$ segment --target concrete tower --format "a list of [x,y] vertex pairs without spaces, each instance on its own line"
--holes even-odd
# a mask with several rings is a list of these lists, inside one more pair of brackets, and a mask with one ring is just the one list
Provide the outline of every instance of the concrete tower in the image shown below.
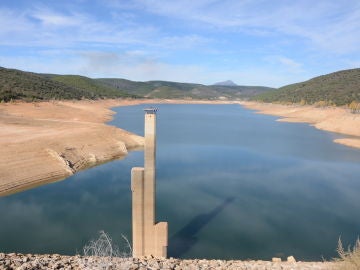
[[153,108],[145,109],[145,138],[144,161],[144,168],[136,167],[132,168],[131,175],[132,203],[132,228],[133,250],[133,257],[147,256],[151,255],[155,257],[167,257],[168,235],[168,229],[167,222],[162,222],[156,223],[155,217],[156,201],[156,175],[155,171],[156,167],[156,115],[157,109]]

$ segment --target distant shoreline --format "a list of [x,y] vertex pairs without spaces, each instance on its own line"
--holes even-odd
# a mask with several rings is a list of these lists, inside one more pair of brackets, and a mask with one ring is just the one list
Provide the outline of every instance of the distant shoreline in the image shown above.
[[[111,120],[115,112],[110,110],[110,108],[148,103],[161,104],[239,104],[247,108],[257,110],[261,113],[287,117],[279,121],[310,123],[318,128],[354,136],[354,138],[338,139],[334,142],[343,143],[347,140],[358,142],[358,146],[350,145],[354,147],[360,147],[360,116],[352,114],[344,109],[340,108],[316,108],[309,106],[288,106],[250,102],[226,101],[169,100],[122,100],[78,101],[65,101],[30,103],[19,102],[15,103],[0,104],[0,179],[0,197],[47,183],[58,181],[68,177],[80,170],[95,166],[113,159],[118,159],[126,155],[130,149],[143,146],[143,137],[104,123]],[[327,262],[298,262],[294,263],[284,262],[279,263],[262,261],[225,261],[220,261],[227,267],[231,265],[248,266],[260,265],[276,269],[281,266],[285,269],[306,269],[310,267],[316,267],[320,269],[328,269],[335,263]],[[176,265],[192,265],[198,263],[212,264],[217,262],[209,260],[171,260],[164,260],[164,262]],[[0,255],[9,259],[16,258],[20,255],[8,255],[0,253]],[[27,259],[29,263],[40,256],[37,255]],[[136,263],[131,259],[125,259],[126,263],[131,264]],[[66,257],[67,260],[74,257]]]
[[[288,105],[282,105],[278,104],[243,101],[238,103],[242,105],[246,108],[258,111],[258,113],[263,114],[273,115],[281,117],[278,121],[304,123],[308,123],[318,129],[337,133],[345,135],[345,138],[335,139],[334,142],[355,148],[360,149],[360,114],[354,114],[345,108],[337,107],[330,107],[320,108],[312,106]],[[350,136],[347,139],[346,136]]]
[[110,108],[148,103],[185,104],[240,104],[246,108],[258,110],[259,113],[275,115],[282,117],[279,121],[298,122],[308,123],[320,129],[340,133],[354,137],[337,139],[335,143],[340,143],[351,147],[360,148],[360,115],[351,113],[343,108],[317,108],[309,106],[289,106],[254,102],[224,101],[155,99],[114,99],[116,100],[80,101],[51,101],[32,103],[21,102],[0,104],[0,167],[0,196],[7,195],[48,183],[58,181],[66,178],[81,170],[115,159],[123,158],[129,150],[143,146],[143,137],[137,135],[116,127],[104,124],[112,119],[114,112]]
[[114,112],[108,109],[112,107],[136,104],[136,100],[102,100],[100,101],[63,101],[27,103],[23,102],[0,104],[0,196],[7,195],[44,184],[61,180],[70,176],[76,172],[126,155],[129,149],[143,145],[143,138],[118,128],[104,124],[111,119]]
[[52,101],[29,103],[23,102],[5,103],[0,105],[0,197],[35,187],[47,183],[58,181],[66,178],[81,170],[101,164],[108,161],[126,156],[129,150],[143,146],[143,137],[139,136],[116,127],[104,124],[112,119],[113,112],[110,108],[148,103],[197,104],[227,104],[233,102],[223,101],[179,100],[137,99],[117,99],[113,100]]

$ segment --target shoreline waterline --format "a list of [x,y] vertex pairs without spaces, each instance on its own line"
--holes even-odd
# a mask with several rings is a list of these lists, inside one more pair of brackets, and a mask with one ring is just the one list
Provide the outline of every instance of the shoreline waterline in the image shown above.
[[0,196],[8,195],[44,184],[60,181],[79,171],[116,159],[124,157],[129,150],[143,145],[143,138],[119,128],[104,124],[112,119],[114,112],[110,110],[111,107],[138,104],[131,100],[105,100],[103,101],[63,101],[28,103],[0,104],[0,153],[3,158],[0,161]]
[[0,159],[0,197],[9,195],[42,185],[63,180],[77,172],[96,166],[115,159],[120,159],[126,156],[129,150],[143,146],[143,137],[137,135],[120,128],[106,124],[112,119],[115,112],[111,109],[116,107],[137,105],[147,103],[196,104],[230,104],[234,102],[215,101],[179,100],[116,99],[92,101],[87,100],[77,101],[50,101],[30,103],[20,102],[0,104],[0,155],[4,158]]
[[320,108],[312,106],[289,105],[285,105],[269,103],[265,103],[245,101],[242,101],[238,103],[248,109],[256,110],[256,113],[277,116],[282,117],[276,121],[282,122],[303,123],[307,123],[318,129],[339,134],[343,136],[343,138],[334,139],[333,142],[357,149],[360,149],[360,114],[354,114],[344,108],[336,107],[332,107]]
[[[330,151],[325,151],[326,155],[316,153],[322,152],[311,141],[318,139],[320,144],[325,141],[325,149],[343,149],[344,152],[349,151],[357,154],[353,150],[331,143],[334,135],[314,129],[306,124],[298,124],[276,123],[275,117],[256,115],[252,111],[243,109],[239,105],[225,106],[176,106],[159,104],[163,126],[159,126],[159,137],[162,133],[161,146],[158,159],[160,168],[169,168],[158,175],[161,182],[160,195],[164,200],[168,197],[167,204],[161,204],[159,211],[164,216],[169,216],[169,212],[174,212],[174,204],[177,200],[177,194],[184,194],[184,190],[188,193],[191,186],[191,191],[200,191],[198,200],[192,199],[190,205],[196,210],[183,216],[180,220],[173,217],[172,224],[174,239],[180,240],[182,228],[186,228],[200,217],[209,216],[213,213],[217,213],[216,209],[223,209],[220,219],[214,219],[209,226],[202,229],[198,244],[194,248],[191,258],[200,258],[209,253],[208,259],[224,256],[216,251],[217,246],[225,243],[219,244],[220,239],[213,238],[213,242],[203,241],[208,233],[211,226],[219,228],[219,221],[231,216],[232,221],[234,211],[239,214],[235,221],[242,225],[241,231],[237,225],[236,234],[241,240],[243,234],[250,229],[250,236],[257,219],[253,220],[248,229],[245,221],[249,218],[241,218],[241,214],[246,217],[246,209],[250,209],[248,214],[256,212],[248,206],[254,205],[248,196],[253,196],[257,198],[259,194],[275,195],[278,193],[284,196],[292,197],[291,193],[295,190],[300,190],[310,184],[312,193],[307,192],[306,198],[318,198],[316,182],[332,186],[324,177],[318,177],[317,166],[323,164],[322,156],[333,156],[329,164],[332,168],[331,163],[341,159],[336,157],[342,155],[332,155]],[[142,164],[142,152],[133,152],[123,161],[116,161],[108,163],[75,175],[71,180],[52,185],[47,185],[37,189],[5,198],[4,201],[14,202],[14,206],[18,205],[17,200],[25,202],[32,198],[39,198],[38,204],[41,210],[41,202],[48,207],[48,215],[61,216],[63,207],[53,207],[65,199],[67,204],[77,207],[68,207],[66,216],[75,216],[73,211],[78,212],[86,213],[85,206],[89,209],[89,213],[96,212],[94,205],[102,197],[114,196],[112,206],[105,208],[116,212],[116,219],[123,220],[129,220],[127,211],[129,198],[128,185],[128,173],[118,173],[131,171],[128,165]],[[142,119],[142,109],[148,105],[139,105],[141,106],[118,107],[115,119],[108,124],[123,128],[142,135],[142,127],[140,119]],[[276,255],[284,252],[286,256],[292,254],[300,260],[309,260],[298,253],[291,244],[282,246],[279,250],[276,245],[272,248],[269,255],[264,255],[258,252],[256,256],[249,255],[247,250],[252,248],[236,244],[233,248],[242,259],[250,258],[271,259],[271,255]],[[266,144],[266,139],[260,134],[268,134],[268,137],[280,138],[281,129],[295,148],[294,154],[299,153],[299,149],[310,147],[311,151],[302,151],[300,156],[294,159],[291,151],[275,147],[276,143],[287,146],[288,144],[280,140]],[[276,154],[286,154],[283,158],[287,166],[290,165],[292,177],[280,182],[276,166],[280,161]],[[186,161],[186,164],[179,163],[187,174],[173,173],[173,177],[168,174],[172,161],[168,159],[173,153],[179,154],[179,160]],[[220,160],[224,161],[226,175],[231,176],[223,190],[216,180],[224,176],[220,172],[218,176],[215,172],[219,169],[217,164]],[[276,204],[278,195],[274,197],[274,201],[262,196],[264,202],[268,205],[272,205],[271,209],[283,212]],[[284,219],[266,211],[273,222],[269,224],[285,224]],[[263,174],[257,182],[248,177],[249,170]],[[119,223],[113,229],[109,229],[106,223],[102,223],[97,228],[106,229],[113,234],[119,230]],[[204,175],[204,169],[212,175],[211,179],[206,178],[206,186],[198,176]],[[303,166],[310,174],[302,173],[296,169],[305,162],[312,166]],[[305,228],[300,227],[291,235],[303,235]],[[32,253],[37,252],[46,252],[46,250],[39,251],[33,250],[18,250],[16,248],[12,250]],[[332,247],[336,245],[335,240],[328,239],[326,246]],[[274,186],[276,183],[275,194],[268,190],[260,190],[264,188]],[[233,189],[238,197],[235,201],[229,200]],[[128,234],[127,221],[121,223],[122,229]],[[196,128],[204,125],[205,138]],[[204,164],[202,170],[195,170],[194,164]],[[300,244],[294,237],[287,237],[290,242]],[[170,146],[171,140],[173,145],[178,145],[180,152],[174,151],[175,148]],[[345,170],[339,171],[349,171],[354,164],[349,163]],[[86,199],[86,205],[81,209],[79,203]],[[174,180],[179,184],[179,188],[173,189]],[[296,206],[304,200],[299,199],[293,203]],[[230,256],[225,256],[229,259],[237,257],[232,252]],[[227,119],[228,125],[223,125],[221,120]],[[102,189],[102,193],[97,194],[93,191]],[[207,250],[202,254],[198,253],[199,249]],[[213,152],[206,151],[207,146],[210,150],[216,147]],[[226,242],[230,245],[231,241],[224,236]],[[110,214],[106,219],[115,220]],[[209,117],[208,121],[204,118],[205,112]],[[215,126],[219,132],[211,132]],[[265,161],[273,161],[264,167]],[[274,181],[262,181],[268,177]],[[118,194],[124,194],[119,202]],[[258,131],[254,130],[253,126],[260,127]],[[291,191],[286,188],[291,182]],[[254,155],[257,153],[269,153],[264,155]],[[305,179],[311,179],[311,183],[306,183]],[[53,204],[48,196],[54,197]],[[64,254],[58,249],[53,252]],[[319,257],[312,256],[311,262]],[[99,209],[104,208],[104,204],[100,204]],[[236,147],[234,148],[230,141],[234,142]],[[197,145],[195,150],[191,142]],[[112,167],[113,173],[107,173]],[[255,188],[257,190],[255,194],[251,191]],[[99,230],[93,225],[93,231]],[[234,123],[239,129],[234,130]],[[65,198],[61,199],[62,194],[66,194]],[[81,246],[73,243],[72,247]],[[190,197],[195,198],[194,194],[189,194]],[[119,213],[125,213],[123,216],[119,217]],[[209,162],[206,161],[205,157],[209,157]],[[202,202],[207,202],[205,208]],[[53,221],[55,227],[58,221]],[[267,230],[263,230],[256,233],[262,233]],[[173,257],[179,257],[174,252]],[[198,179],[194,183],[191,179]],[[294,215],[290,220],[298,217]],[[176,172],[173,167],[170,171]],[[236,180],[241,177],[241,182]],[[309,215],[310,220],[314,215]],[[256,237],[251,241],[256,242]],[[74,200],[68,200],[72,196]],[[88,232],[86,239],[90,237]],[[266,173],[267,169],[271,174]],[[117,207],[124,204],[124,207]],[[332,171],[332,175],[337,171]],[[79,185],[81,181],[84,185]],[[230,231],[230,227],[225,230]],[[192,157],[189,161],[188,156]],[[307,136],[310,131],[311,135]],[[185,168],[189,167],[190,171]],[[268,129],[270,133],[266,133]],[[7,206],[6,202],[3,206]]]
[[143,147],[143,138],[119,128],[106,124],[112,119],[115,113],[112,108],[137,105],[147,103],[170,104],[238,104],[248,109],[256,110],[256,113],[280,116],[279,121],[299,123],[307,123],[318,129],[338,133],[347,137],[334,139],[334,143],[360,149],[360,115],[355,115],[342,108],[316,108],[312,106],[304,106],[284,105],[244,101],[173,100],[169,99],[159,100],[141,99],[137,100],[61,101],[30,103],[20,102],[12,104],[0,104],[0,153],[5,159],[0,160],[0,196],[8,195],[45,184],[64,180],[78,171],[90,168],[115,159],[120,159],[126,156],[129,149]]

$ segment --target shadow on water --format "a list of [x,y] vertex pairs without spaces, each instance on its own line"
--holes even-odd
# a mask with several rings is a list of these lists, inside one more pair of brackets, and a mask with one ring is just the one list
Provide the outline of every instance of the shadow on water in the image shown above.
[[190,250],[193,245],[195,245],[198,239],[197,235],[200,230],[205,226],[223,210],[231,203],[234,201],[235,197],[228,197],[219,205],[212,210],[204,214],[200,214],[195,217],[186,225],[170,238],[169,243],[169,247],[168,252],[170,257],[180,257]]

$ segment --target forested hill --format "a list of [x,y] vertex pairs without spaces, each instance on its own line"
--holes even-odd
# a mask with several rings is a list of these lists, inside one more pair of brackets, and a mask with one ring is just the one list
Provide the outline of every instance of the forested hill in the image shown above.
[[258,86],[233,86],[211,85],[210,86],[199,84],[162,81],[134,82],[122,79],[96,79],[105,84],[127,92],[127,93],[143,97],[152,98],[160,98],[203,99],[247,99],[257,94],[275,89],[273,88]]
[[253,86],[220,86],[215,85],[209,86],[199,84],[183,83],[160,81],[138,82],[122,79],[94,79],[82,76],[74,75],[41,74],[0,67],[0,101],[23,100],[28,101],[39,100],[62,99],[83,99],[116,98],[121,97],[144,98],[159,98],[204,99],[246,99],[263,92],[274,89],[273,88]]
[[288,85],[277,89],[258,86],[246,86],[208,85],[160,81],[137,82],[128,80],[115,78],[93,79],[84,76],[72,75],[41,74],[0,67],[0,101],[8,101],[18,99],[28,101],[58,99],[92,99],[125,97],[140,98],[207,99],[223,99],[227,100],[244,99],[251,99],[266,102],[330,105],[348,105],[352,103],[360,104],[360,69],[345,70],[317,77],[304,82]]
[[258,95],[252,98],[254,100],[266,102],[290,103],[311,104],[317,104],[322,106],[331,105],[335,105],[339,106],[344,105],[348,105],[352,103],[360,103],[360,68],[356,69],[345,70],[313,78],[304,82],[288,85],[275,90]]
[[127,97],[133,96],[124,92],[102,85],[91,79],[79,76],[56,75],[44,74],[39,74],[12,69],[8,69],[0,67],[0,101],[5,101],[5,102],[18,99],[28,101],[39,100],[62,99],[79,99],[83,98],[90,99],[106,98]]

